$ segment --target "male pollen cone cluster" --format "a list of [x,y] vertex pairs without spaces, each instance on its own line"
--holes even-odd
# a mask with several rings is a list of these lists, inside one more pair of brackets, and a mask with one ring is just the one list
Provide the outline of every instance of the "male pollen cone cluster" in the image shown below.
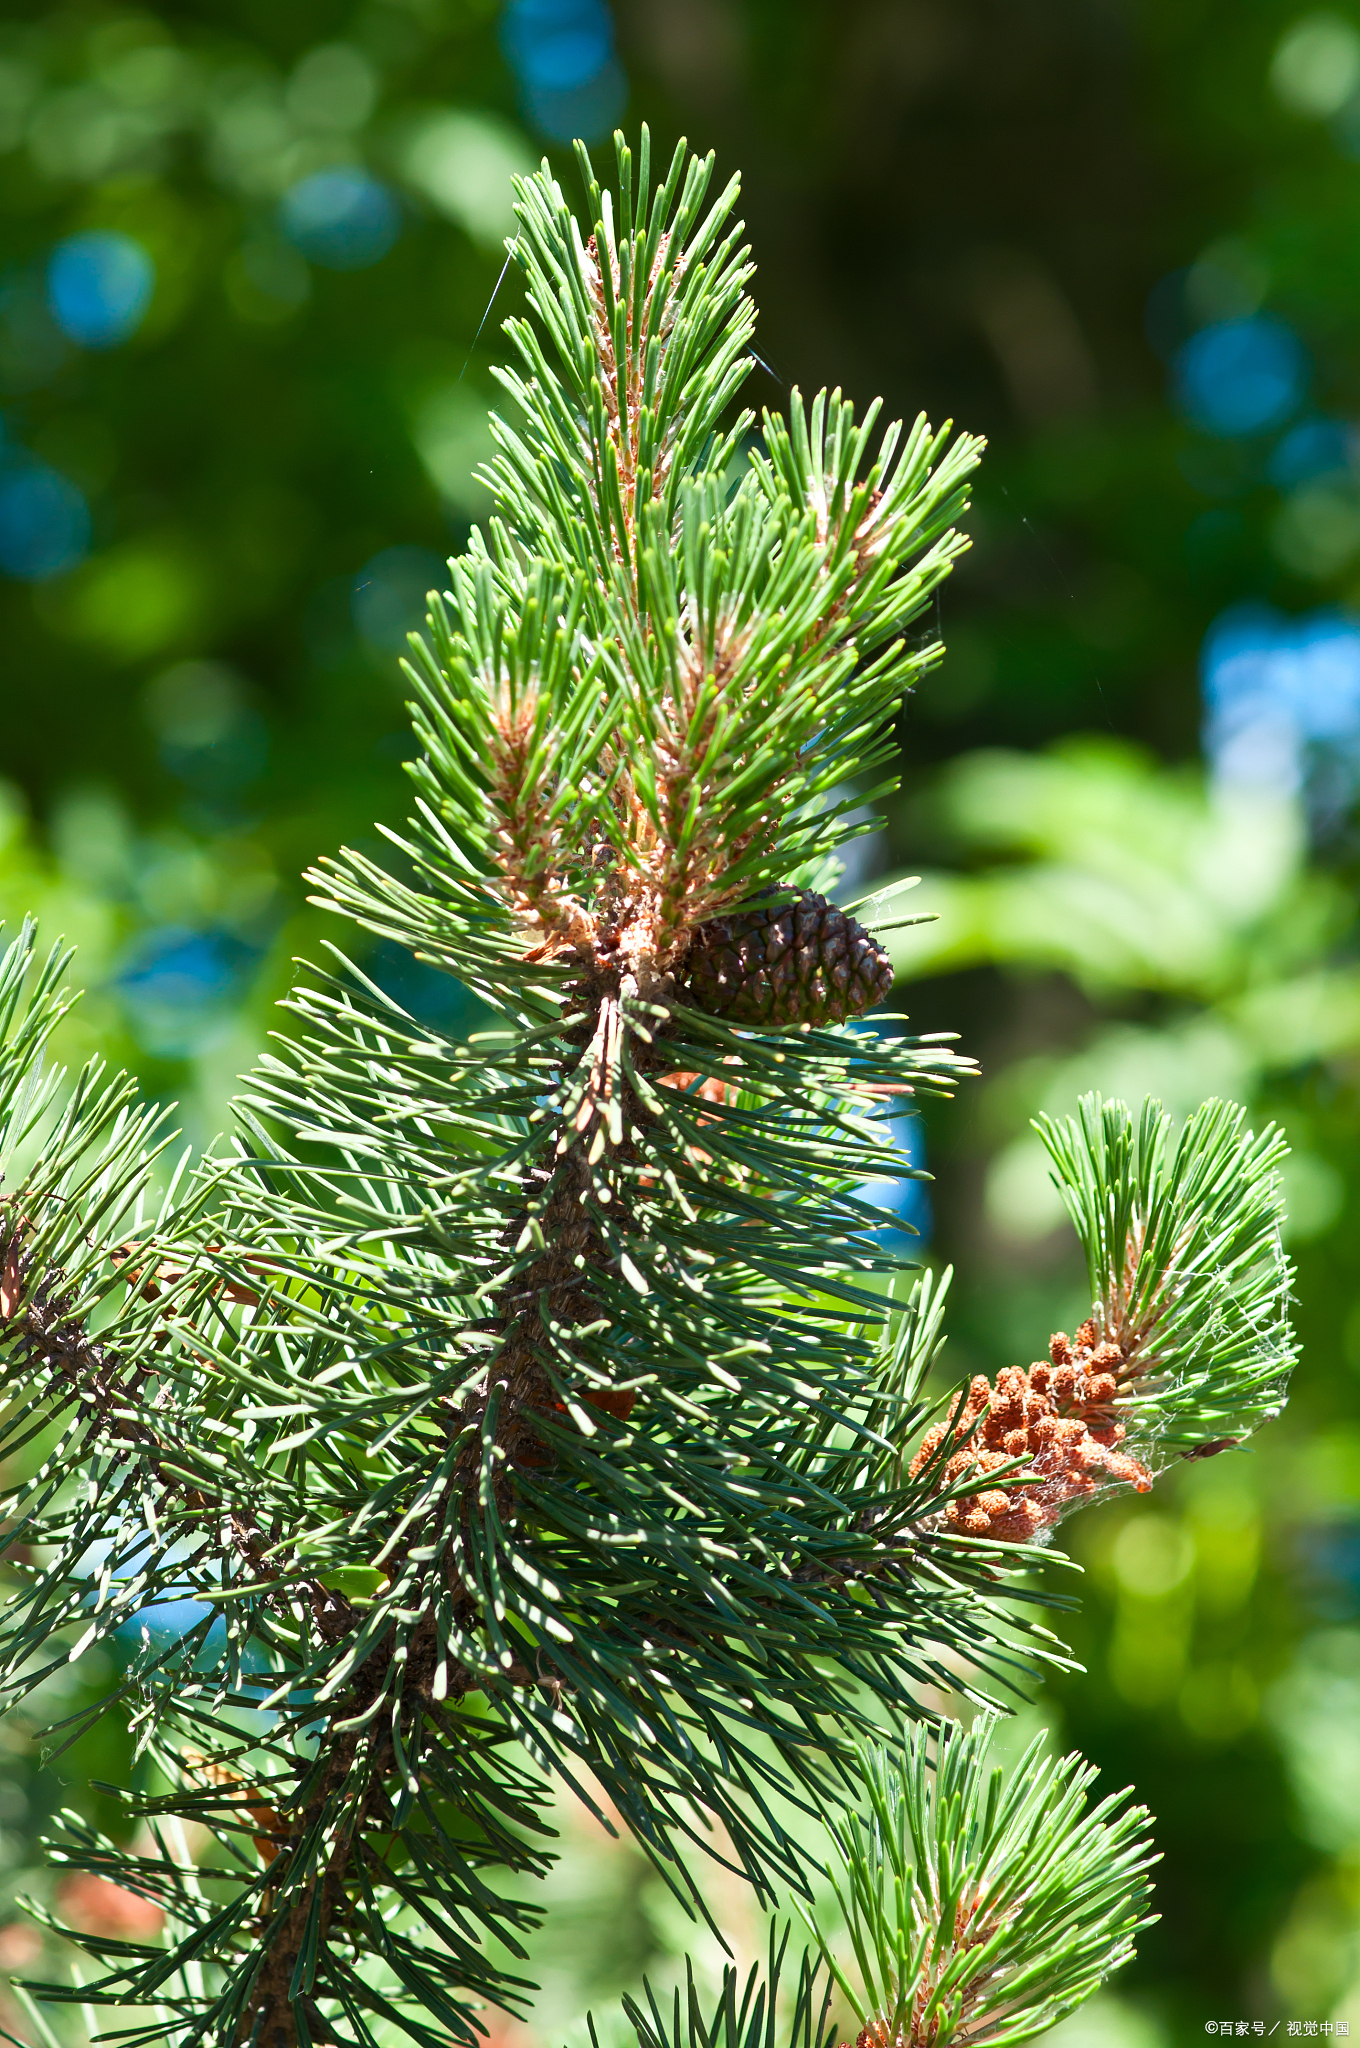
[[928,1432],[911,1464],[915,1477],[949,1440],[958,1444],[940,1474],[942,1487],[1028,1459],[1002,1486],[949,1501],[944,1511],[945,1522],[962,1533],[1002,1541],[1029,1542],[1054,1523],[1069,1506],[1089,1496],[1102,1479],[1125,1483],[1144,1493],[1152,1488],[1152,1476],[1134,1457],[1117,1449],[1127,1434],[1114,1405],[1132,1377],[1121,1346],[1100,1338],[1094,1321],[1087,1320],[1070,1340],[1062,1331],[1050,1338],[1050,1361],[999,1371],[994,1387],[980,1374],[971,1380],[965,1406]]

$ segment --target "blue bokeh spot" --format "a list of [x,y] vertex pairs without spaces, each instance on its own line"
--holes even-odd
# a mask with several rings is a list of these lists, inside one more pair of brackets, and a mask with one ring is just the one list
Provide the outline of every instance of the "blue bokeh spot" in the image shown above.
[[579,135],[591,141],[613,128],[627,102],[627,81],[615,54],[612,16],[602,0],[508,0],[501,24],[502,47],[520,85],[524,110],[539,131],[560,142]]
[[1204,695],[1209,711],[1221,714],[1247,703],[1269,702],[1287,712],[1304,738],[1337,742],[1360,729],[1360,623],[1343,612],[1325,609],[1292,619],[1264,605],[1242,605],[1220,616],[1206,636],[1204,655]]
[[1232,607],[1213,622],[1201,650],[1206,750],[1220,778],[1228,783],[1292,793],[1303,783],[1310,756],[1320,753],[1346,769],[1348,781],[1360,765],[1360,621],[1344,612],[1324,608],[1294,619],[1262,603]]
[[92,230],[66,239],[53,250],[47,266],[47,299],[54,321],[69,338],[89,348],[110,348],[127,339],[141,325],[151,300],[155,282],[155,264],[142,244],[124,233]]
[[502,22],[502,41],[509,63],[526,86],[560,93],[579,89],[603,69],[613,57],[613,28],[608,12],[599,0],[511,0]]
[[126,1004],[132,1028],[142,1046],[161,1057],[191,1057],[208,1041],[241,995],[259,956],[259,948],[228,929],[199,930],[170,924],[141,935],[114,981]]
[[90,513],[84,496],[72,482],[46,464],[28,459],[14,466],[0,468],[0,570],[17,580],[43,582],[75,566],[88,552],[91,535]]
[[368,267],[386,255],[397,239],[402,221],[397,202],[388,188],[360,167],[342,166],[313,173],[290,188],[281,202],[280,217],[285,235],[313,262],[335,270],[353,270]]
[[1319,417],[1302,421],[1285,435],[1272,453],[1268,467],[1269,480],[1280,490],[1288,490],[1321,477],[1342,474],[1351,466],[1352,430],[1345,421]]
[[581,87],[563,91],[526,85],[524,92],[524,109],[535,128],[550,139],[565,144],[578,137],[588,142],[597,141],[611,133],[621,119],[628,100],[627,80],[619,63],[613,59]]
[[892,1118],[880,1135],[880,1143],[886,1138],[901,1155],[903,1175],[895,1180],[864,1183],[857,1191],[859,1197],[884,1212],[883,1225],[873,1234],[899,1250],[920,1249],[931,1238],[933,1215],[928,1182],[910,1176],[904,1169],[924,1170],[926,1162],[925,1130],[919,1114]]
[[[153,1646],[159,1647],[188,1635],[215,1611],[213,1607],[188,1597],[162,1599],[147,1605],[118,1624],[115,1635],[125,1639],[140,1637],[144,1629]],[[220,1615],[214,1624],[214,1631],[224,1633]]]
[[162,1000],[188,1005],[221,999],[233,985],[236,971],[228,949],[218,934],[196,932],[170,927],[152,935],[138,960],[121,975],[120,984],[130,991],[157,995]]
[[1223,436],[1255,434],[1280,425],[1300,406],[1307,385],[1308,365],[1302,343],[1286,324],[1268,315],[1260,314],[1207,326],[1185,343],[1176,356],[1176,386],[1180,405],[1194,423],[1208,433]]

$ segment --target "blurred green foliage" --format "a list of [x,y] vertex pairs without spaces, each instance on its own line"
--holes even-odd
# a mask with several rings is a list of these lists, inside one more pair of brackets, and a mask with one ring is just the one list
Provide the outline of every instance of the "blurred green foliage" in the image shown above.
[[[248,982],[277,994],[296,940],[297,875],[308,858],[397,810],[407,738],[395,653],[479,502],[470,474],[487,445],[485,373],[468,353],[502,261],[512,176],[536,158],[515,118],[490,6],[372,3],[353,13],[247,5],[168,14],[104,6],[10,13],[0,30],[0,561],[0,604],[9,678],[1,771],[28,794],[67,882],[113,908],[82,970],[99,978],[150,1087],[202,1097],[204,1125],[222,1110],[221,1053]],[[90,307],[63,305],[54,257],[99,237],[142,251],[155,276],[145,314],[127,335],[84,343]],[[386,254],[335,232],[289,237],[288,197],[335,176],[361,176],[390,214]],[[60,501],[44,523],[22,494],[35,477],[56,478],[86,506],[87,531],[63,532]],[[265,1012],[257,1001],[225,1067],[240,1070]]]
[[986,1370],[1042,1351],[1047,1332],[1084,1314],[1081,1273],[1028,1118],[1094,1084],[1110,1092],[1156,1092],[1179,1113],[1213,1093],[1233,1093],[1285,1129],[1293,1147],[1287,1186],[1304,1358],[1285,1417],[1241,1453],[1181,1467],[1159,1481],[1152,1509],[1115,1502],[1073,1522],[1069,1545],[1088,1573],[1082,1610],[1067,1633],[1088,1674],[1051,1687],[1061,1730],[1113,1774],[1131,1774],[1158,1816],[1160,1922],[1120,1994],[1141,1992],[1172,2040],[1202,2032],[1205,2018],[1346,2017],[1357,1988],[1353,1877],[1360,1827],[1354,1766],[1360,1513],[1360,1432],[1354,1391],[1354,1280],[1346,1226],[1360,1172],[1354,1075],[1360,1024],[1353,899],[1338,872],[1309,864],[1298,804],[1207,788],[1197,770],[1167,768],[1110,740],[1071,742],[1043,755],[974,754],[955,763],[930,790],[931,832],[959,865],[952,874],[927,875],[908,901],[941,911],[940,923],[895,935],[902,971],[917,977],[995,961],[1029,1041],[938,1122],[932,1141],[962,1183],[941,1197],[940,1241],[962,1247],[966,1279],[950,1371]]
[[[1297,787],[1210,784],[1199,767],[1201,645],[1228,606],[1267,602],[1289,619],[1360,602],[1360,493],[1352,451],[1360,389],[1360,8],[1199,0],[615,0],[632,105],[666,144],[680,131],[743,171],[762,310],[756,404],[827,381],[990,434],[970,557],[940,621],[950,652],[903,725],[906,791],[854,892],[924,871],[902,910],[936,909],[940,923],[896,936],[909,1004],[923,1028],[959,1028],[985,1079],[929,1125],[937,1254],[960,1269],[950,1364],[959,1372],[1025,1361],[1082,1314],[1079,1265],[1058,1224],[1026,1119],[1092,1085],[1187,1106],[1220,1089],[1281,1120],[1296,1150],[1290,1199],[1305,1355],[1288,1417],[1253,1452],[1181,1468],[1148,1504],[1114,1503],[1069,1525],[1088,1580],[1070,1638],[1090,1673],[1049,1687],[1042,1712],[1159,1816],[1161,1921],[1129,1976],[1062,2031],[1067,2048],[1151,2048],[1203,2038],[1207,2021],[1360,2020],[1360,1294],[1350,1250],[1360,1192],[1360,992],[1353,787],[1345,749],[1313,749]],[[2,688],[0,910],[77,938],[88,1001],[66,1032],[69,1057],[100,1047],[185,1104],[188,1133],[203,1142],[261,1038],[293,953],[319,941],[296,878],[311,857],[399,815],[406,736],[394,652],[472,517],[501,302],[475,341],[500,268],[509,175],[543,147],[501,49],[495,0],[206,0],[174,9],[77,0],[51,9],[14,4],[0,25],[0,516]],[[564,1815],[566,1854],[542,1954],[541,2048],[694,1936],[632,1850]],[[53,254],[85,238],[150,260],[153,288],[112,341],[62,298]],[[1203,335],[1272,322],[1285,411],[1227,432]],[[0,1834],[15,1885],[69,1765],[37,1762],[16,1728],[0,1754]],[[457,1014],[458,992],[389,953],[369,964],[406,1001]],[[12,538],[5,490],[42,481],[55,553]],[[735,1889],[724,1926],[743,1953],[761,1937]],[[119,1776],[115,1729],[79,1765]],[[29,1960],[15,1927],[0,1931],[0,1966]]]

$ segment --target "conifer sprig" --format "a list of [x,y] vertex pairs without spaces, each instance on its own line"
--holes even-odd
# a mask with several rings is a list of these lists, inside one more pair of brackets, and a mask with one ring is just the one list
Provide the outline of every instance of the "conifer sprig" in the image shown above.
[[877,1746],[861,1754],[869,1812],[831,1823],[835,1852],[830,1872],[858,1970],[854,1977],[828,1948],[829,1968],[861,2023],[860,2048],[948,2048],[957,2041],[1011,2048],[1044,2032],[1132,1954],[1135,1935],[1150,1922],[1148,1872],[1153,1862],[1146,1811],[1117,1794],[1088,1809],[1086,1795],[1096,1773],[1077,1756],[1045,1760],[1041,1736],[1007,1774],[987,1763],[995,1722],[983,1715],[967,1733],[954,1723],[943,1728],[933,1759],[924,1733],[913,1734],[900,1751]]
[[[734,491],[728,471],[752,417],[715,440],[719,419],[750,367],[749,268],[735,230],[716,240],[737,199],[735,182],[702,214],[712,164],[679,151],[653,198],[646,139],[638,161],[619,143],[620,226],[583,155],[591,228],[584,238],[550,174],[519,184],[515,248],[540,325],[506,323],[525,368],[502,377],[524,430],[497,421],[496,518],[453,573],[449,603],[433,595],[430,645],[413,644],[422,802],[418,836],[403,847],[426,888],[405,896],[382,870],[352,856],[322,870],[325,899],[443,964],[479,965],[481,993],[512,1004],[554,964],[590,965],[642,999],[668,994],[696,929],[722,909],[812,870],[852,834],[847,815],[891,780],[891,718],[939,649],[908,647],[902,636],[966,543],[954,529],[982,443],[917,424],[875,437],[876,405],[861,424],[839,394],[793,399],[789,424],[765,415],[759,446]],[[447,898],[446,914],[432,917],[428,890]]]
[[1125,1105],[1084,1098],[1077,1119],[1036,1125],[1054,1163],[1054,1178],[1083,1242],[1095,1298],[1092,1314],[1073,1335],[1052,1333],[1048,1359],[999,1372],[994,1386],[978,1375],[927,1433],[911,1463],[914,1477],[939,1473],[943,1518],[959,1530],[1004,1541],[1041,1541],[1062,1516],[1112,1482],[1148,1492],[1169,1451],[1196,1458],[1230,1449],[1278,1411],[1296,1353],[1288,1312],[1291,1271],[1280,1242],[1283,1211],[1279,1166],[1287,1150],[1278,1131],[1246,1133],[1241,1109],[1212,1100],[1194,1113],[1173,1141],[1171,1118],[1149,1100],[1136,1118]]
[[1189,1117],[1178,1135],[1160,1104],[1148,1100],[1136,1114],[1120,1103],[1084,1097],[1075,1120],[1039,1119],[1036,1127],[1054,1163],[1054,1178],[1084,1247],[1100,1334],[1121,1354],[1115,1370],[1121,1398],[1141,1436],[1180,1448],[1230,1434],[1240,1438],[1277,1412],[1297,1352],[1287,1315],[1292,1272],[1281,1246],[1283,1203],[1279,1169],[1288,1149],[1277,1129],[1247,1132],[1244,1113],[1236,1104],[1210,1100]]

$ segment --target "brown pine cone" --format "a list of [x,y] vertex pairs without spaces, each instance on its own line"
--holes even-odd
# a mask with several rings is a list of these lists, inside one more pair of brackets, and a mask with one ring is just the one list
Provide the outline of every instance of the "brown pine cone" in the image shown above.
[[688,995],[704,1012],[736,1022],[770,1026],[823,1025],[859,1016],[889,995],[895,977],[886,951],[858,922],[818,893],[804,892],[789,904],[753,907],[707,922],[696,930],[683,974]]

